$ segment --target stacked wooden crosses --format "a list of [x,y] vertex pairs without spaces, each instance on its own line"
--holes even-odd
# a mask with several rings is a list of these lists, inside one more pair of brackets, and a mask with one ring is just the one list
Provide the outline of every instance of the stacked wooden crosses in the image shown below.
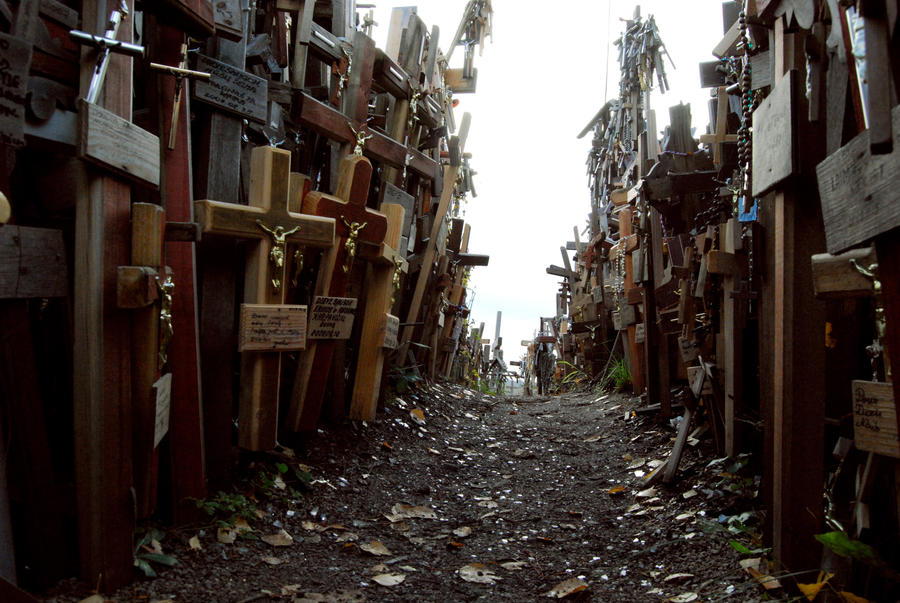
[[[322,413],[373,420],[389,368],[406,366],[435,377],[453,373],[460,343],[469,341],[465,287],[470,267],[487,264],[488,257],[467,253],[470,228],[459,216],[459,203],[474,192],[470,154],[464,150],[471,117],[454,117],[454,93],[475,91],[471,47],[490,31],[490,2],[474,2],[461,19],[467,51],[465,72],[456,75],[439,47],[439,28],[429,30],[413,9],[397,9],[392,17],[387,48],[380,51],[359,22],[352,2],[313,1],[256,3],[167,0],[135,7],[133,0],[86,0],[79,11],[58,0],[21,0],[0,12],[3,59],[10,65],[0,122],[0,325],[4,429],[16,470],[0,465],[0,499],[19,492],[25,517],[0,517],[4,525],[24,518],[28,547],[0,546],[0,579],[15,583],[15,561],[32,586],[46,586],[79,564],[82,577],[106,591],[131,580],[134,521],[154,515],[189,521],[197,510],[191,501],[228,484],[237,450],[271,450],[293,433],[315,429]],[[78,527],[78,559],[67,559],[63,538],[64,508],[72,508]],[[58,504],[57,483],[72,485],[69,505]]]

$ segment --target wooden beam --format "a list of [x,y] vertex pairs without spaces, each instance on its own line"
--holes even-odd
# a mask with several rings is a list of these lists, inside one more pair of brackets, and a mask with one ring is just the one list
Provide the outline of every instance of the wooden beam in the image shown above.
[[817,297],[825,299],[841,299],[851,297],[871,297],[873,293],[873,285],[871,279],[860,273],[853,265],[853,261],[863,268],[867,268],[877,262],[874,246],[860,249],[855,249],[838,255],[824,254],[814,254],[811,259],[814,290]]

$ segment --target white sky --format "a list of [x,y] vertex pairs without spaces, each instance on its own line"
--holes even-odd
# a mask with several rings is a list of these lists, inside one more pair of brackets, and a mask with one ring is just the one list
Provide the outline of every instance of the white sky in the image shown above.
[[[624,20],[632,17],[636,3],[640,5],[643,19],[652,14],[675,67],[665,58],[670,91],[663,96],[655,89],[651,102],[660,131],[668,124],[668,108],[681,102],[691,104],[695,137],[706,130],[708,90],[700,89],[698,63],[715,59],[710,52],[722,37],[721,0],[645,0],[639,3],[604,0],[559,0],[553,3],[530,0],[494,0],[493,38],[474,61],[478,72],[477,93],[456,96],[460,101],[455,113],[458,124],[464,111],[472,113],[472,124],[466,148],[472,157],[477,197],[469,200],[463,216],[472,227],[469,252],[490,255],[490,266],[473,268],[469,295],[474,297],[472,324],[485,323],[485,336],[493,340],[497,311],[502,311],[501,333],[505,360],[517,360],[526,352],[519,342],[532,339],[541,316],[555,316],[555,297],[560,279],[544,272],[549,264],[563,265],[559,247],[573,239],[573,227],[586,228],[590,204],[585,165],[592,135],[575,138],[607,100],[617,96],[619,78],[618,49],[610,44],[622,34]],[[440,47],[445,54],[466,6],[466,0],[422,0],[407,3],[376,0],[374,38],[379,48],[385,48],[392,6],[414,6],[429,30],[436,24],[440,29]],[[461,46],[454,53],[451,66],[460,66],[463,53]],[[608,93],[605,97],[607,55],[609,59]]]

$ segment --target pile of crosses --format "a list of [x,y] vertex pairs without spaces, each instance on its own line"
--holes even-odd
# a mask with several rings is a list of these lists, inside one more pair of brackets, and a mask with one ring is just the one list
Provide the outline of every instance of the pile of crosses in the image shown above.
[[[683,413],[670,459],[646,479],[674,480],[684,448],[708,430],[718,455],[756,454],[762,467],[762,501],[770,516],[765,535],[780,569],[795,571],[819,566],[821,552],[812,535],[832,529],[863,540],[895,562],[900,448],[896,407],[900,381],[891,377],[890,354],[900,346],[900,219],[895,189],[900,123],[896,2],[759,0],[723,3],[723,39],[712,50],[715,60],[700,64],[701,85],[710,89],[709,133],[693,139],[689,106],[670,107],[670,124],[659,141],[648,95],[663,50],[651,21],[642,22],[637,12],[620,40],[622,76],[619,97],[607,102],[582,133],[595,132],[588,160],[591,209],[587,233],[575,228],[575,241],[562,248],[564,266],[550,266],[547,271],[562,278],[556,319],[545,319],[558,355],[594,375],[605,376],[611,353],[624,357],[630,367],[634,392],[643,397],[643,410],[664,419]],[[896,488],[885,505],[872,504],[877,483]],[[875,584],[873,598],[889,596]],[[660,88],[666,87],[665,77],[656,72]]]
[[[391,369],[413,371],[429,379],[452,373],[461,343],[468,343],[466,285],[471,267],[487,265],[488,256],[467,253],[470,228],[459,215],[461,202],[474,190],[466,142],[471,116],[454,116],[455,94],[475,92],[474,49],[491,33],[491,0],[470,0],[447,53],[440,51],[439,28],[428,29],[413,7],[393,10],[385,50],[372,41],[373,13],[360,15],[353,0],[167,0],[136,5],[133,0],[21,0],[0,5],[0,56],[6,66],[0,105],[0,365],[2,369],[0,449],[12,451],[0,470],[0,503],[13,494],[24,545],[1,542],[0,577],[14,583],[16,561],[29,587],[44,587],[80,566],[85,580],[109,590],[131,580],[133,522],[156,513],[183,522],[197,512],[190,500],[229,485],[236,450],[269,451],[295,434],[315,430],[322,415],[371,421]],[[62,526],[74,519],[78,527],[77,557],[68,555]],[[448,67],[455,47],[464,46],[463,67]],[[7,505],[0,504],[0,528],[10,523]]]

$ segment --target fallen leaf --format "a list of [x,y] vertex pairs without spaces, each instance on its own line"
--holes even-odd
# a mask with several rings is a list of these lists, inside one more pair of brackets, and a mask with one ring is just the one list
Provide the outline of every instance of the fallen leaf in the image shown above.
[[820,571],[816,582],[811,584],[797,583],[798,588],[806,597],[808,601],[813,601],[821,590],[828,582],[832,578],[834,574]]
[[602,433],[598,433],[588,437],[583,440],[585,442],[594,442],[598,441],[602,439],[603,435]]
[[691,603],[699,599],[699,595],[694,592],[687,592],[680,595],[674,596],[667,599],[664,601],[671,603]]
[[358,547],[362,550],[373,555],[380,556],[387,556],[392,554],[383,544],[377,541],[370,541],[372,542],[362,544]]
[[264,562],[270,565],[279,565],[284,563],[284,559],[268,556],[264,556],[259,559]]
[[189,545],[190,549],[198,551],[203,549],[202,545],[200,542],[199,537],[196,535],[189,539]]
[[392,574],[385,573],[377,575],[372,578],[373,581],[385,587],[395,586],[402,583],[405,579],[405,574],[398,574],[400,573]]
[[432,454],[436,455],[440,455],[441,454],[440,451],[437,450],[433,448],[427,448],[427,451]]
[[841,591],[838,594],[842,599],[845,603],[871,603],[869,600],[846,591]]
[[660,466],[665,464],[665,461],[660,460],[656,459],[654,459],[647,462],[648,466],[654,469]]
[[447,544],[448,548],[454,549],[459,549],[464,547],[464,544],[460,542],[450,540]]
[[675,519],[677,521],[682,521],[688,519],[689,519],[694,516],[694,512],[689,512],[685,513],[682,513],[676,516]]
[[386,518],[393,523],[404,519],[411,518],[437,519],[437,514],[433,509],[423,506],[413,506],[400,503],[396,503],[391,509],[391,515],[385,514]]
[[381,446],[388,450],[392,450],[392,447],[388,442],[384,441],[381,444]]
[[282,490],[286,489],[286,484],[282,478],[281,475],[277,475],[273,481],[273,484],[275,488]]
[[636,494],[637,497],[642,498],[651,498],[656,497],[658,493],[655,488],[652,487],[641,491]]
[[515,561],[511,562],[506,562],[499,564],[503,568],[512,571],[516,571],[524,569],[528,565],[527,562],[519,561]]
[[490,509],[497,508],[499,504],[492,500],[483,500],[478,503],[478,506]]
[[335,541],[339,543],[346,542],[353,542],[359,540],[359,535],[356,533],[347,531],[349,532],[344,532],[338,535]]
[[79,603],[105,603],[105,598],[97,593],[79,601]]
[[463,538],[471,535],[472,531],[471,527],[465,526],[453,530],[453,534],[459,538]]
[[319,524],[308,520],[305,520],[300,523],[302,528],[308,531],[323,531],[325,528]]
[[519,448],[514,450],[511,454],[512,456],[523,459],[527,459],[534,458],[534,454],[526,449]]
[[479,563],[472,563],[458,569],[457,573],[464,581],[476,583],[492,584],[501,578],[495,574],[485,564]]
[[425,425],[426,421],[425,420],[424,413],[420,408],[415,408],[410,411],[410,416],[413,421],[420,425]]
[[641,458],[637,458],[632,461],[628,466],[628,470],[637,469],[641,467],[646,463],[646,459]]
[[588,584],[582,580],[577,578],[570,578],[559,583],[550,590],[543,594],[544,597],[555,598],[561,599],[573,594],[583,591],[588,588]]
[[609,495],[610,494],[617,494],[625,491],[627,489],[623,486],[617,486],[608,490]]
[[237,534],[236,530],[232,528],[220,527],[217,531],[217,538],[218,542],[225,544],[233,544],[237,538]]
[[682,582],[694,577],[694,575],[689,573],[673,573],[663,579],[664,582]]
[[262,541],[273,546],[289,546],[293,544],[293,537],[283,529],[274,534],[261,536]]
[[689,499],[698,495],[697,491],[693,489],[692,489],[682,493],[682,497],[685,499]]

